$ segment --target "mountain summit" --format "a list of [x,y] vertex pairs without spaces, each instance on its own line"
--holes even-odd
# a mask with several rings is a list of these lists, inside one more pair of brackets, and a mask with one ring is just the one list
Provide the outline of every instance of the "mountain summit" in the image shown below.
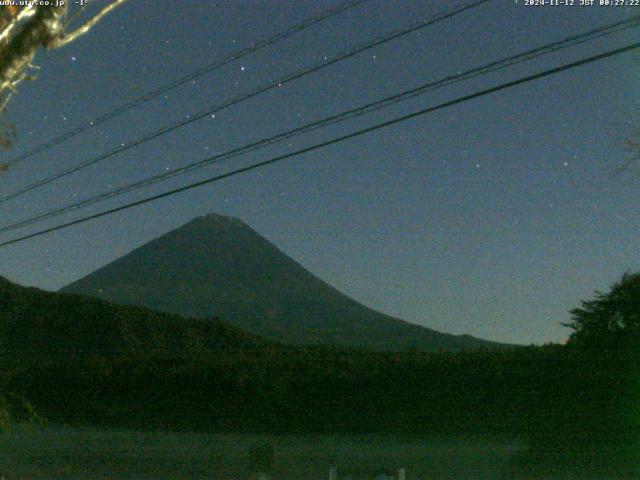
[[122,304],[132,304],[189,317],[218,317],[246,330],[270,339],[297,345],[326,344],[345,346],[359,346],[391,350],[411,348],[427,350],[489,347],[499,345],[465,335],[458,336],[441,333],[388,316],[362,305],[316,277],[240,220],[233,217],[210,214],[194,220],[154,240],[62,289],[63,293],[79,293]]

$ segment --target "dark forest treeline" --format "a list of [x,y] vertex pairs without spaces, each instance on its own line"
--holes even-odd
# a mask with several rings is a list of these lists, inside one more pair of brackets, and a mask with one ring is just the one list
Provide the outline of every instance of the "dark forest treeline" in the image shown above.
[[217,320],[187,320],[137,307],[124,307],[78,296],[54,294],[0,283],[0,341],[2,346],[1,389],[28,399],[40,414],[51,421],[84,424],[215,431],[326,432],[507,432],[544,436],[547,432],[604,439],[606,433],[620,439],[640,429],[640,374],[638,349],[585,348],[575,345],[439,353],[407,352],[384,352],[324,347],[293,348],[263,341]]
[[527,348],[522,350],[432,354],[349,351],[275,348],[221,351],[187,358],[156,356],[94,356],[81,360],[59,359],[24,361],[3,364],[2,375],[5,390],[17,392],[27,398],[46,419],[73,423],[123,425],[139,428],[162,428],[216,431],[339,432],[509,432],[531,434],[556,433],[560,431],[621,434],[638,430],[638,419],[637,356],[608,352],[597,358],[566,347]]

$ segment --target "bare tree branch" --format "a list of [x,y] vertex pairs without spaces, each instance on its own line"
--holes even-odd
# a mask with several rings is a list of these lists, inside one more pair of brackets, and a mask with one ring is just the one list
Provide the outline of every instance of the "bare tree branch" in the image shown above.
[[626,150],[630,153],[630,157],[617,167],[613,171],[609,176],[609,180],[613,179],[629,171],[640,163],[640,127],[633,125],[632,120],[625,122],[625,126],[630,132],[627,137],[623,140],[623,144]]
[[35,55],[39,47],[48,45],[53,39],[58,37],[63,31],[63,19],[66,14],[67,10],[66,6],[55,6],[39,7],[34,15],[25,25],[21,31],[14,36],[0,54],[0,94],[8,89],[15,92],[15,86],[26,77],[25,72]]
[[[34,79],[29,74],[28,69],[32,67],[31,63],[39,48],[55,49],[67,45],[88,32],[107,15],[127,0],[113,0],[80,27],[69,33],[65,31],[72,19],[67,17],[68,12],[67,1],[62,6],[42,5],[36,6],[32,3],[22,7],[12,6],[4,7],[0,12],[0,100],[0,115],[5,108],[19,84],[25,80]],[[82,7],[75,11],[78,13]]]
[[21,9],[3,29],[0,33],[0,44],[8,40],[11,33],[17,25],[21,23],[26,19],[32,17],[35,13],[35,8],[34,4],[29,4]]
[[92,18],[83,25],[70,33],[63,33],[52,40],[46,48],[60,48],[72,42],[82,35],[86,34],[87,32],[113,10],[128,0],[113,0],[110,4],[106,6]]

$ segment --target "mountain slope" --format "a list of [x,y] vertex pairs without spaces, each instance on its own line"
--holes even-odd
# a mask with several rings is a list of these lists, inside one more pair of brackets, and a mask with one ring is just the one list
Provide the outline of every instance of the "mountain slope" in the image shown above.
[[84,294],[121,304],[142,305],[156,310],[192,317],[207,318],[217,316],[247,331],[272,339],[293,344],[329,344],[345,346],[361,346],[392,350],[414,348],[427,350],[487,347],[499,345],[470,337],[444,334],[379,313],[358,303],[316,277],[238,219],[211,214],[197,218],[183,226],[156,239],[61,290],[62,292]]

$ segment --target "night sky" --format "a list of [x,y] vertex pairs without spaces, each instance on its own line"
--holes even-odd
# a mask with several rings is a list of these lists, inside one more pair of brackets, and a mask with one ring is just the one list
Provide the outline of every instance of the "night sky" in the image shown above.
[[[0,275],[19,283],[53,291],[196,217],[210,212],[237,216],[322,279],[371,308],[441,331],[523,344],[565,340],[569,332],[559,324],[569,319],[568,310],[639,266],[640,180],[637,167],[614,177],[614,171],[634,154],[624,146],[638,120],[640,53],[635,51],[449,108],[315,152],[117,214],[0,249]],[[215,154],[403,90],[639,13],[640,7],[527,7],[523,1],[497,0],[392,42],[140,146],[0,206],[0,226]],[[62,50],[38,53],[39,79],[23,83],[7,114],[18,129],[19,141],[12,151],[0,155],[5,160],[215,60],[341,3],[333,0],[295,1],[129,0],[84,37]],[[372,0],[363,5],[186,85],[50,150],[18,164],[0,178],[1,195],[262,84],[451,7],[455,2]],[[638,28],[431,93],[378,112],[49,221],[0,236],[2,241],[290,151],[503,82],[639,40]]]

